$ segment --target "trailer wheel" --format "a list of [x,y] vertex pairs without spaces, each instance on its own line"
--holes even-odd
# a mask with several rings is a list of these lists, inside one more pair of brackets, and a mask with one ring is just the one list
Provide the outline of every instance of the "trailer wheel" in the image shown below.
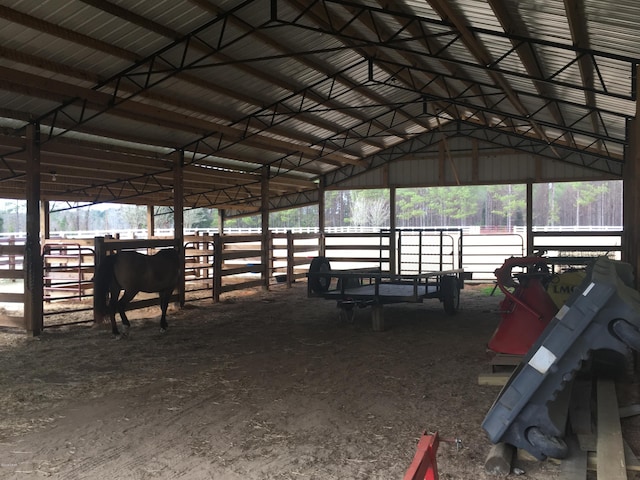
[[544,455],[547,457],[558,459],[562,459],[566,457],[568,453],[568,446],[563,440],[557,437],[547,435],[541,431],[538,427],[532,427],[527,430],[526,435],[527,441]]
[[441,284],[442,300],[445,312],[450,315],[454,314],[458,311],[460,299],[459,297],[460,291],[459,285],[456,276],[443,276],[441,280]]
[[330,285],[331,279],[330,275],[317,275],[320,273],[328,272],[331,270],[329,261],[326,257],[320,256],[312,259],[309,270],[309,274],[315,274],[309,276],[310,287],[313,292],[319,294],[327,291]]
[[614,333],[619,339],[625,343],[631,348],[637,351],[640,351],[640,332],[637,328],[626,321],[622,319],[616,319],[612,324],[612,329]]

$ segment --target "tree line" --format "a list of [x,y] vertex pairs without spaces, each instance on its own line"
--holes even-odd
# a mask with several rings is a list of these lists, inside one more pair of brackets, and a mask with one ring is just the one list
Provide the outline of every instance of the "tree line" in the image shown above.
[[[477,226],[508,228],[526,225],[526,185],[511,185],[405,188],[396,190],[396,223],[398,227]],[[534,184],[532,195],[533,226],[622,226],[622,181],[603,182],[578,182]],[[390,194],[388,189],[375,190],[325,191],[325,226],[365,226],[382,227],[389,226],[390,214]],[[56,202],[52,202],[50,221],[51,231],[100,230],[111,231],[146,228],[146,206],[115,205],[110,208],[88,205],[78,208],[58,210]],[[270,214],[270,226],[278,228],[318,227],[318,206],[308,206]],[[0,232],[25,232],[26,212],[24,201],[4,200],[0,212]],[[214,228],[218,226],[218,212],[214,209],[201,208],[184,211],[185,228]],[[174,225],[171,209],[164,207],[155,207],[155,228],[170,228]],[[225,220],[225,227],[260,227],[262,218],[258,215]]]

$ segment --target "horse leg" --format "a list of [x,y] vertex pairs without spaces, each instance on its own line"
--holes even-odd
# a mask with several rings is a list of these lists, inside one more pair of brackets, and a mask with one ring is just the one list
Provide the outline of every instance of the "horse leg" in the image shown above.
[[130,302],[135,296],[139,292],[136,290],[125,290],[124,294],[117,303],[118,311],[120,315],[124,330],[123,334],[127,337],[130,327],[130,323],[125,313],[127,307]]
[[173,289],[169,290],[165,290],[160,292],[159,294],[161,310],[162,314],[160,324],[162,333],[166,332],[167,328],[168,328],[168,324],[166,320],[166,314],[168,307],[169,300],[173,291]]
[[112,328],[112,333],[116,338],[120,338],[120,333],[118,329],[115,316],[116,312],[118,297],[120,292],[119,290],[111,289],[110,291],[108,307],[108,312]]

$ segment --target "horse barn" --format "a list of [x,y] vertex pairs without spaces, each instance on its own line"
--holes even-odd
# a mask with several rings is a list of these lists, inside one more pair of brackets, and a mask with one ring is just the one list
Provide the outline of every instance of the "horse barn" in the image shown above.
[[[638,478],[640,447],[640,293],[638,289],[640,221],[640,125],[637,120],[640,6],[636,0],[486,0],[16,0],[0,4],[0,198],[26,201],[26,235],[0,244],[0,478],[129,479],[484,479],[504,477],[613,480]],[[499,262],[481,282],[464,259],[472,240],[455,229],[405,231],[397,226],[396,189],[526,184],[526,239],[517,255],[499,246]],[[563,232],[563,239],[589,237],[581,248],[550,247],[551,238],[533,230],[534,186],[548,182],[623,181],[623,228],[611,244],[603,247],[603,232]],[[129,266],[169,247],[179,252],[171,283],[135,289],[170,290],[166,332],[160,332],[157,294],[140,295],[130,306],[131,329],[114,341],[110,325],[96,321],[104,295],[98,275],[131,250],[150,255],[120,263]],[[48,222],[54,205],[132,204],[148,207],[145,238],[118,238],[118,232],[87,238],[55,238]],[[348,240],[325,229],[326,192],[377,188],[389,194],[389,227]],[[269,213],[317,205],[317,227],[312,233],[273,232]],[[184,212],[204,207],[218,211],[218,228],[212,234],[185,230]],[[261,219],[260,234],[226,232],[225,221],[257,214]],[[153,225],[157,206],[173,211],[173,235],[160,236]],[[578,275],[559,301],[548,293],[565,272]],[[403,258],[414,248],[414,269],[407,272]],[[424,260],[433,249],[437,260]]]

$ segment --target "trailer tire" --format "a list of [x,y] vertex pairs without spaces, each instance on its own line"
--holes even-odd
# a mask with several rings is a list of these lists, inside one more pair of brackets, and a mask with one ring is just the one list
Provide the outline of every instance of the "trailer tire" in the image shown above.
[[460,289],[458,281],[455,276],[442,276],[441,282],[442,300],[445,312],[450,315],[454,314],[459,310],[460,294]]
[[625,343],[631,348],[637,351],[640,351],[640,330],[625,320],[621,319],[618,319],[613,322],[611,327],[615,336]]
[[320,256],[312,259],[309,270],[309,274],[315,274],[309,276],[309,282],[312,292],[318,294],[326,292],[329,288],[331,280],[330,275],[318,275],[318,273],[328,272],[331,270],[329,261],[326,257]]
[[550,436],[544,433],[537,427],[532,427],[527,430],[526,435],[527,441],[547,457],[558,459],[566,458],[568,451],[568,446],[561,438]]

